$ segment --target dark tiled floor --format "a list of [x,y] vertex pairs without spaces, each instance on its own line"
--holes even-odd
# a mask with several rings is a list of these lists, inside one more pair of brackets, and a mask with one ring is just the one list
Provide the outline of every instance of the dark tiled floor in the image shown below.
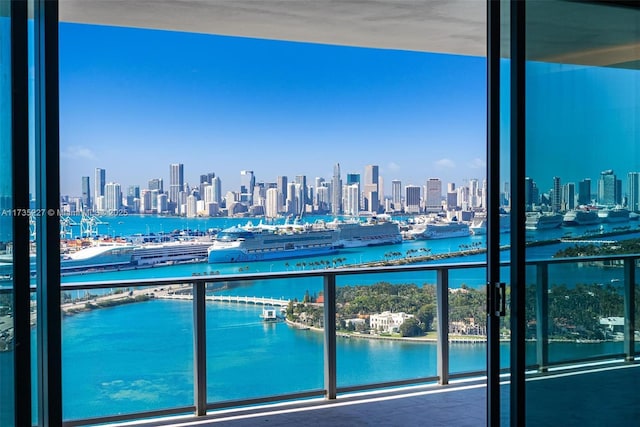
[[[386,392],[341,396],[335,401],[315,400],[290,404],[273,405],[250,409],[219,412],[200,418],[189,417],[160,420],[144,423],[120,425],[161,426],[228,426],[232,427],[277,426],[314,427],[318,426],[347,427],[370,426],[422,426],[473,427],[486,425],[486,389],[484,381],[470,381],[442,387],[438,386],[415,387]],[[640,364],[626,364],[613,366],[601,366],[588,371],[550,374],[527,382],[527,426],[542,427],[579,427],[640,426]],[[509,384],[502,386],[502,425],[508,426]]]

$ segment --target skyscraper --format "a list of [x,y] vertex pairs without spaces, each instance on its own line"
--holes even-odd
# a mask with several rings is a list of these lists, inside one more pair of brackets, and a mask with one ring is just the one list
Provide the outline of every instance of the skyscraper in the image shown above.
[[92,207],[92,201],[90,187],[90,176],[82,176],[82,211],[90,210]]
[[240,202],[250,207],[253,203],[252,201],[253,195],[253,188],[255,184],[255,179],[253,171],[247,170],[241,170],[240,173]]
[[282,204],[279,192],[277,188],[269,188],[266,192],[266,197],[265,216],[268,218],[273,218],[277,217],[282,210]]
[[562,194],[562,190],[560,177],[555,176],[553,179],[553,192],[551,202],[551,208],[552,212],[557,212],[561,211]]
[[104,209],[107,211],[116,211],[121,208],[122,198],[121,188],[120,184],[111,182],[104,185]]
[[419,213],[421,209],[420,210],[421,198],[421,187],[413,185],[407,185],[405,188],[405,213]]
[[[97,168],[95,169],[94,186],[94,197],[93,199],[94,205],[97,203],[97,198],[105,195],[104,190],[105,192],[106,176],[106,169]],[[94,207],[95,210],[98,210],[96,205]]]
[[350,185],[346,185],[345,188],[346,193],[345,196],[345,202],[343,210],[345,214],[354,216],[358,215],[359,211],[359,198],[360,200],[359,191],[359,185],[356,183]]
[[620,193],[621,185],[612,169],[601,172],[598,182],[598,202],[600,205],[611,206],[621,203],[621,197]]
[[373,212],[377,212],[379,208],[379,169],[378,165],[366,165],[364,173],[363,198],[364,204],[363,208],[368,211]]
[[392,201],[394,210],[401,210],[402,204],[402,190],[401,181],[396,179],[395,179],[393,180],[392,181]]
[[627,205],[629,210],[635,212],[640,212],[640,172],[628,172],[628,201]]
[[563,185],[562,206],[562,210],[568,210],[575,209],[576,205],[576,188],[575,183],[571,182]]
[[301,201],[302,209],[304,212],[304,206],[309,203],[308,196],[308,189],[306,181],[306,176],[304,175],[300,175],[296,176],[296,183],[298,183],[301,187],[301,191],[303,195],[303,199]]
[[155,178],[148,181],[148,189],[151,190],[157,190],[161,193],[165,192],[164,191],[163,186],[163,179],[161,178]]
[[591,179],[587,178],[579,182],[578,189],[578,205],[587,205],[591,204]]
[[217,176],[212,179],[212,183],[211,184],[213,188],[213,196],[212,194],[213,199],[212,202],[221,205],[222,200],[221,187],[221,179]]
[[437,212],[442,210],[442,181],[438,178],[429,178],[426,183],[425,206],[427,212]]
[[180,201],[178,196],[181,191],[183,191],[184,183],[184,169],[183,164],[179,163],[175,163],[170,165],[170,177],[169,198],[169,202],[174,206],[179,207]]
[[331,189],[332,205],[331,209],[333,215],[338,215],[342,213],[342,184],[340,168],[340,163],[335,163],[334,168],[333,175],[331,185]]

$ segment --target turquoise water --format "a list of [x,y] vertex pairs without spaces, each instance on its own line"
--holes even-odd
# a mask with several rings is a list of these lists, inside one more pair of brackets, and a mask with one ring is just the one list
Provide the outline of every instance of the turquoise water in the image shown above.
[[[66,420],[189,405],[193,404],[192,304],[187,301],[152,300],[145,302],[82,313],[63,319],[63,408]],[[238,304],[207,303],[207,347],[208,401],[213,402],[319,389],[323,388],[323,337],[321,333],[294,329],[284,323],[266,324],[260,320],[261,307]],[[339,387],[436,375],[436,345],[376,340],[338,338],[337,366]],[[274,262],[256,262],[241,266],[233,264],[189,264],[132,271],[95,273],[63,277],[65,283],[92,281],[190,276],[194,273],[237,273],[239,267],[249,267],[249,272],[259,272],[298,269],[295,265],[299,260],[285,260]],[[322,278],[302,278],[293,280],[247,281],[224,292],[235,295],[302,299],[305,292],[318,293],[322,288]],[[114,229],[115,236],[147,231],[154,232],[188,228],[195,229],[218,228],[247,221],[130,216],[118,219],[120,229]],[[408,243],[398,245],[345,250],[339,256],[347,258],[346,264],[364,262],[383,258],[385,253],[427,247],[434,253],[458,251],[461,245],[479,241],[484,245],[484,236]],[[482,371],[486,365],[486,346],[482,344],[451,344],[450,372]],[[551,345],[551,360],[561,360],[575,356],[621,352],[621,343]],[[567,266],[555,276],[571,283],[607,282],[623,272]],[[464,284],[474,287],[483,286],[486,280],[484,268],[451,271],[450,286],[454,288]],[[435,283],[435,273],[401,273],[381,279],[396,283]],[[339,278],[338,286],[376,283],[382,278],[377,274],[359,277]],[[502,367],[509,366],[509,345],[504,343],[501,348]],[[450,260],[454,262],[485,261],[484,255]],[[540,256],[555,252],[558,248],[540,247]]]

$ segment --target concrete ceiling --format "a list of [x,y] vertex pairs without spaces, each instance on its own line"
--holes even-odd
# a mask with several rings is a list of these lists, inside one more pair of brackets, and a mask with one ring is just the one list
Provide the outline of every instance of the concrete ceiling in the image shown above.
[[[164,0],[60,0],[60,21],[156,29],[331,44],[482,56],[486,56],[486,2],[481,0]],[[635,67],[640,61],[640,9],[592,2],[557,0],[528,1],[527,55],[530,59],[590,65]]]

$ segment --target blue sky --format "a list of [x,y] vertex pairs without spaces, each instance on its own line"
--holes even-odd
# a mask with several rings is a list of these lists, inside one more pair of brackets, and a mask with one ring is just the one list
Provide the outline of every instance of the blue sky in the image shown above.
[[213,172],[221,178],[224,191],[239,189],[241,169],[253,170],[258,181],[272,182],[280,175],[293,177],[304,173],[311,184],[317,175],[330,181],[334,164],[339,162],[343,173],[363,173],[365,165],[377,163],[389,194],[391,179],[400,179],[403,185],[421,185],[432,176],[461,185],[468,179],[485,177],[486,67],[484,58],[389,50],[345,47],[163,31],[61,23],[60,38],[61,194],[80,195],[82,175],[92,177],[95,167],[106,168],[108,181],[145,188],[149,179],[160,177],[168,187],[169,163],[184,163],[186,181],[196,185],[200,174]]

